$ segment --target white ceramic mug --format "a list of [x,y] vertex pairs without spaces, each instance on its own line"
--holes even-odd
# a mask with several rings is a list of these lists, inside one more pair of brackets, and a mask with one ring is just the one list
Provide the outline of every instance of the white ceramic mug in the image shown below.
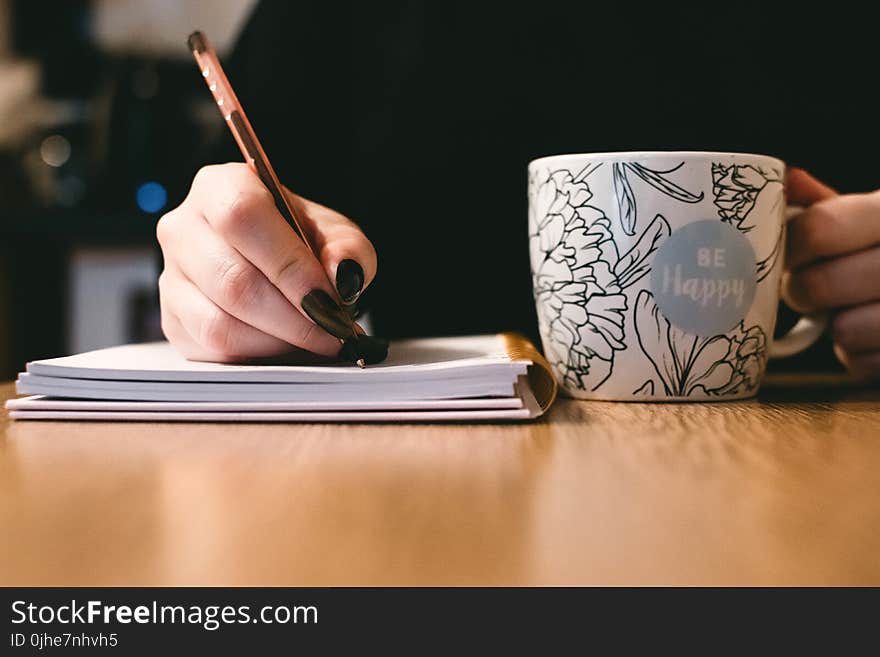
[[785,165],[781,160],[763,155],[703,152],[636,152],[558,155],[536,159],[529,164],[529,232],[533,287],[544,350],[564,391],[576,398],[640,401],[698,401],[738,399],[756,395],[769,357],[791,355],[811,345],[825,329],[825,318],[802,318],[784,338],[772,340],[778,306],[786,220],[797,212],[785,209]]

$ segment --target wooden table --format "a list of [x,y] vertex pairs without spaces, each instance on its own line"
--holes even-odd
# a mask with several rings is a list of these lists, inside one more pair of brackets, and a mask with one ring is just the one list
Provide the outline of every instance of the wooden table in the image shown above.
[[[839,377],[775,377],[758,400],[736,403],[668,405],[595,403],[560,400],[545,421],[530,424],[374,425],[213,425],[26,422],[0,418],[0,585],[299,585],[880,584],[880,390],[854,387]],[[12,396],[12,384],[3,384],[0,398]]]

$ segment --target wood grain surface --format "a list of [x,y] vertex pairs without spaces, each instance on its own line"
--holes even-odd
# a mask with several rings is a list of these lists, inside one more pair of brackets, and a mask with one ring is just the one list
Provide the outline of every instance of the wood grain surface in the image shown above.
[[[880,390],[857,387],[843,377],[790,376],[771,378],[757,401],[710,404],[636,404],[559,401],[544,420],[530,424],[304,425],[243,424],[239,425],[35,422],[0,420],[0,585],[307,585],[880,584]],[[12,384],[2,384],[0,398],[14,395]]]

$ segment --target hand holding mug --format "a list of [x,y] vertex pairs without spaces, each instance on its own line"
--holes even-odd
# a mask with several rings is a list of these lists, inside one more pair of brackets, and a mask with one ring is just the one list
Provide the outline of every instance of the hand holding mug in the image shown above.
[[801,169],[793,168],[788,171],[787,183],[789,200],[807,208],[790,222],[786,255],[786,271],[783,275],[783,297],[790,306],[801,312],[831,312],[830,326],[836,355],[854,374],[868,378],[880,378],[880,192],[840,195]]

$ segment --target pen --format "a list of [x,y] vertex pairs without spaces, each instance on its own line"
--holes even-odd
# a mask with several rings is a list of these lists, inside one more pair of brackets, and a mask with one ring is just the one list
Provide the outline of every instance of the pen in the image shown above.
[[[240,149],[245,159],[271,194],[278,211],[312,253],[316,255],[316,250],[297,219],[297,212],[283,191],[281,184],[226,76],[215,52],[202,32],[197,31],[188,36],[187,43],[224,119]],[[315,323],[340,340],[343,346],[340,355],[363,368],[367,363],[380,362],[387,354],[387,345],[385,341],[358,333],[351,318],[334,299],[323,290],[317,289],[306,294],[301,303],[304,311]]]

